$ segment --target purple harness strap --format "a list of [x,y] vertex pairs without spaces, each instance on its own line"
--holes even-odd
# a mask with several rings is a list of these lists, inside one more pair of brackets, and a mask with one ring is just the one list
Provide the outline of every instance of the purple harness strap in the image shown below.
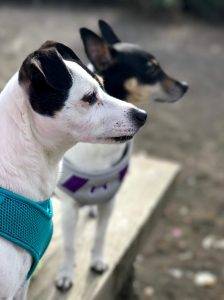
[[70,191],[74,193],[80,189],[82,187],[88,182],[88,179],[82,178],[74,175],[71,177],[61,185]]
[[[62,185],[63,187],[67,189],[73,193],[77,192],[77,191],[85,185],[89,180],[89,179],[73,175],[73,176],[67,179]],[[128,170],[128,165],[127,165],[119,172],[118,177],[120,182],[122,183]],[[106,190],[107,188],[107,182],[106,182],[99,186],[93,186],[91,189],[91,193],[94,193],[95,190],[102,187],[103,188]]]

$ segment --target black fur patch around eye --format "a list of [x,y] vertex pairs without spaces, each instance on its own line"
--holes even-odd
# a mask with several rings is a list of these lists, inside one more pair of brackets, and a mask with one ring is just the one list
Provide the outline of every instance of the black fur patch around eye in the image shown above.
[[61,57],[56,50],[52,49],[48,49],[44,50],[41,49],[31,54],[26,58],[21,67],[19,73],[19,83],[24,86],[27,90],[29,97],[30,102],[32,107],[34,111],[45,116],[53,117],[56,113],[62,109],[68,97],[69,91],[72,85],[73,81],[72,76],[70,72],[64,63]]

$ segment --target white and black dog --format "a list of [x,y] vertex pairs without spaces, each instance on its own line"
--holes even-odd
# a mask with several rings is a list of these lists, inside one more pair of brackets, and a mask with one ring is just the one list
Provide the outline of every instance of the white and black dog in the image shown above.
[[[28,56],[23,63],[20,69],[9,81],[0,95],[0,110],[1,114],[0,123],[1,138],[0,145],[0,187],[33,200],[39,203],[51,196],[57,183],[59,164],[65,152],[78,142],[101,143],[119,143],[124,139],[133,137],[143,123],[146,118],[146,113],[132,105],[116,99],[106,94],[96,76],[88,70],[85,67],[71,49],[62,44],[54,42],[46,42],[42,47]],[[32,263],[32,258],[29,253],[1,236],[0,241],[0,299],[14,299],[21,300],[26,298],[28,282],[26,278]],[[34,228],[29,228],[31,233]]]
[[[109,219],[114,205],[114,199],[126,173],[130,156],[130,150],[131,144],[128,142],[121,145],[103,145],[79,144],[65,155],[62,177],[59,183],[59,195],[62,199],[66,197],[67,201],[62,202],[63,210],[62,224],[63,236],[63,259],[56,280],[56,287],[64,292],[72,286],[74,276],[75,260],[75,232],[79,211],[79,207],[83,205],[97,205],[98,217],[95,237],[91,259],[91,270],[99,274],[103,273],[107,268],[104,258],[104,242]],[[80,30],[86,53],[91,63],[91,69],[97,74],[103,78],[105,88],[108,93],[125,101],[141,104],[148,103],[149,99],[164,102],[174,102],[180,99],[186,92],[188,88],[187,84],[176,80],[167,75],[163,70],[154,56],[143,50],[137,45],[122,43],[108,24],[101,20],[99,25],[103,38],[97,35],[93,32],[85,28]]]

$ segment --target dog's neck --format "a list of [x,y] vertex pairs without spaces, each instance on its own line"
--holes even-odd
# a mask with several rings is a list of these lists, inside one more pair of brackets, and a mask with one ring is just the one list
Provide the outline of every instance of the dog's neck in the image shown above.
[[[1,136],[0,145],[0,186],[35,200],[44,200],[50,197],[55,188],[57,178],[59,162],[65,150],[55,146],[58,152],[53,151],[47,143],[47,137],[38,133],[37,126],[34,126],[27,100],[25,93],[18,83],[18,74],[15,74],[10,80],[0,95],[0,110],[1,114],[0,119]],[[39,124],[41,128],[41,121]]]

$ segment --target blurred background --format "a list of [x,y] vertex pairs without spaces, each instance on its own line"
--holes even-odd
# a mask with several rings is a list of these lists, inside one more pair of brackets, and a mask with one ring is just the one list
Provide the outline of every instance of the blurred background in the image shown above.
[[[178,179],[174,193],[170,202],[145,245],[136,262],[136,276],[134,284],[136,293],[140,299],[169,300],[220,300],[224,299],[224,150],[224,54],[224,30],[222,22],[224,21],[224,0],[107,0],[57,1],[32,0],[32,1],[1,1],[0,8],[0,89],[4,86],[8,79],[19,67],[26,55],[48,39],[54,39],[68,44],[86,61],[78,31],[83,26],[97,30],[97,22],[100,18],[109,22],[122,41],[135,43],[155,55],[165,70],[176,78],[188,81],[190,90],[183,100],[175,104],[149,103],[150,121],[136,138],[136,151],[143,150],[153,156],[179,161],[182,165],[183,169]],[[195,278],[200,272],[210,274],[212,281],[209,287],[199,287]]]

